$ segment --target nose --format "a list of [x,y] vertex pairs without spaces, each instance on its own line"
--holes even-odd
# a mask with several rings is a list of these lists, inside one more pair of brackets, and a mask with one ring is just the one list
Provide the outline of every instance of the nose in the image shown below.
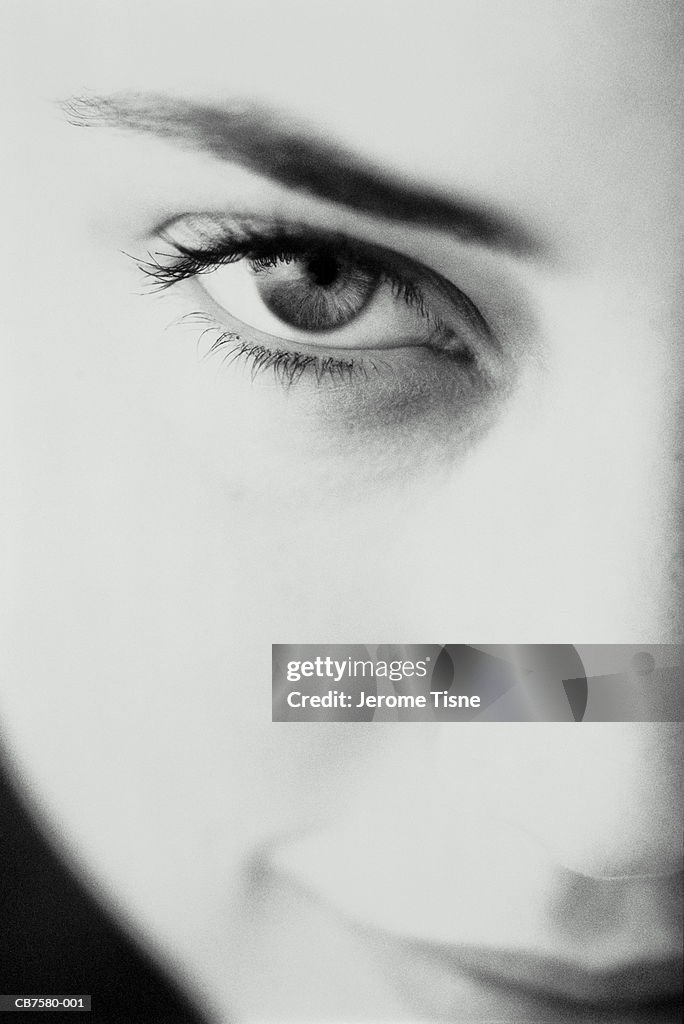
[[556,863],[585,876],[600,878],[665,875],[682,870],[682,725],[674,723],[559,723],[488,724],[460,733],[458,725],[442,725],[439,749],[439,774],[456,788],[461,787],[466,765],[471,799],[480,804],[480,810],[521,830],[548,852]]
[[601,723],[388,723],[369,726],[377,737],[377,758],[346,778],[349,804],[325,829],[281,850],[277,865],[354,917],[387,931],[457,946],[539,951],[590,967],[670,958],[680,945],[678,916],[681,861],[679,781],[680,727],[669,724]]

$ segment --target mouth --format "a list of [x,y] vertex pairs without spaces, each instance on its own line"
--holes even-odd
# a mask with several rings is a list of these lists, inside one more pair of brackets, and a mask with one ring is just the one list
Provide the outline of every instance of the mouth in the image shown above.
[[[273,989],[270,1006],[284,1007],[293,990],[318,989],[321,999],[314,1012],[300,1013],[296,1020],[326,1022],[373,1020],[379,1024],[570,1024],[677,1024],[682,1020],[681,963],[676,956],[597,963],[592,965],[539,952],[523,952],[514,948],[476,946],[472,944],[447,945],[397,935],[349,916],[319,893],[262,863],[259,902],[268,910],[267,943],[259,932],[249,938],[250,962],[268,963],[274,968],[269,987]],[[344,991],[344,1014],[337,1001],[337,992]],[[259,1012],[254,1019],[276,1019]],[[278,978],[286,979],[281,989]],[[278,961],[285,955],[285,967]]]
[[509,1015],[517,1006],[513,1020],[528,1019],[516,1016],[521,1010],[527,1014],[545,1012],[552,1019],[580,1021],[592,1014],[622,1013],[621,1024],[636,1019],[659,1020],[657,1013],[677,1012],[672,1019],[681,1020],[683,975],[681,957],[670,957],[656,961],[634,961],[618,965],[589,968],[583,964],[516,950],[476,948],[464,946],[458,948],[401,940],[387,935],[366,932],[367,940],[378,949],[382,949],[384,958],[391,956],[395,964],[404,963],[404,978],[420,979],[420,985],[436,1012],[449,1012],[450,988],[456,995],[464,977],[496,1004],[507,1005]]
[[593,880],[533,859],[531,849],[509,858],[497,856],[490,864],[483,855],[468,862],[468,870],[441,871],[435,862],[430,870],[410,871],[398,845],[382,851],[383,857],[369,856],[368,846],[343,842],[338,834],[333,841],[313,838],[281,848],[270,862],[277,875],[299,891],[301,900],[316,904],[329,921],[334,917],[362,946],[362,953],[403,997],[415,1020],[536,1022],[547,1024],[666,1024],[682,1020],[681,875],[650,879]]

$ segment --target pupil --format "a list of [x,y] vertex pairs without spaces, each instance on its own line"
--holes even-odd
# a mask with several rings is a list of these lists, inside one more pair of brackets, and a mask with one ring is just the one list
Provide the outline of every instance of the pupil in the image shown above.
[[307,270],[313,284],[322,287],[329,287],[337,281],[340,269],[338,261],[334,256],[323,253],[318,253],[309,258],[307,264]]

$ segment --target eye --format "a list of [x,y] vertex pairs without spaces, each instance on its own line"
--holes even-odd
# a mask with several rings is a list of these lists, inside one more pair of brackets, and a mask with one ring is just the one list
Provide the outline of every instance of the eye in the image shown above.
[[350,250],[345,240],[330,240],[313,244],[303,239],[296,248],[270,250],[262,248],[240,259],[223,262],[206,270],[202,279],[203,288],[219,307],[243,325],[271,338],[322,349],[382,349],[455,342],[458,318],[454,307],[449,324],[446,296],[440,296],[436,286],[428,288],[426,271],[423,284],[419,285],[419,272],[414,268],[413,277],[400,277],[397,270],[391,271],[389,256],[383,265],[381,257]]
[[397,253],[334,233],[317,232],[308,227],[268,223],[251,218],[242,221],[210,214],[189,214],[174,221],[159,232],[167,247],[138,265],[162,289],[184,280],[194,280],[198,293],[204,296],[205,310],[224,330],[213,348],[228,344],[238,355],[250,357],[258,370],[271,366],[292,382],[311,370],[319,380],[328,372],[337,377],[378,365],[372,353],[381,353],[386,363],[393,350],[420,353],[424,356],[469,365],[492,340],[488,325],[475,305],[456,285],[424,266]]
[[282,340],[295,340],[314,345],[317,334],[323,334],[322,344],[353,348],[385,348],[424,343],[439,338],[440,343],[477,331],[486,336],[489,330],[477,308],[458,288],[428,268],[398,254],[366,244],[355,243],[338,233],[318,233],[309,228],[196,214],[179,218],[159,232],[174,252],[157,253],[148,261],[139,261],[140,268],[163,288],[201,274],[203,289],[220,308],[247,327]]

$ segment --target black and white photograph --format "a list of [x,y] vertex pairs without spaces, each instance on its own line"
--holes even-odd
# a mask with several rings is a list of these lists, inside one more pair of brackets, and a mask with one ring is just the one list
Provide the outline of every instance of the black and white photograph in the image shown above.
[[25,1024],[85,1017],[92,1024],[675,1024],[682,1019],[684,621],[682,420],[684,296],[684,5],[670,0],[0,0],[0,1018]]

